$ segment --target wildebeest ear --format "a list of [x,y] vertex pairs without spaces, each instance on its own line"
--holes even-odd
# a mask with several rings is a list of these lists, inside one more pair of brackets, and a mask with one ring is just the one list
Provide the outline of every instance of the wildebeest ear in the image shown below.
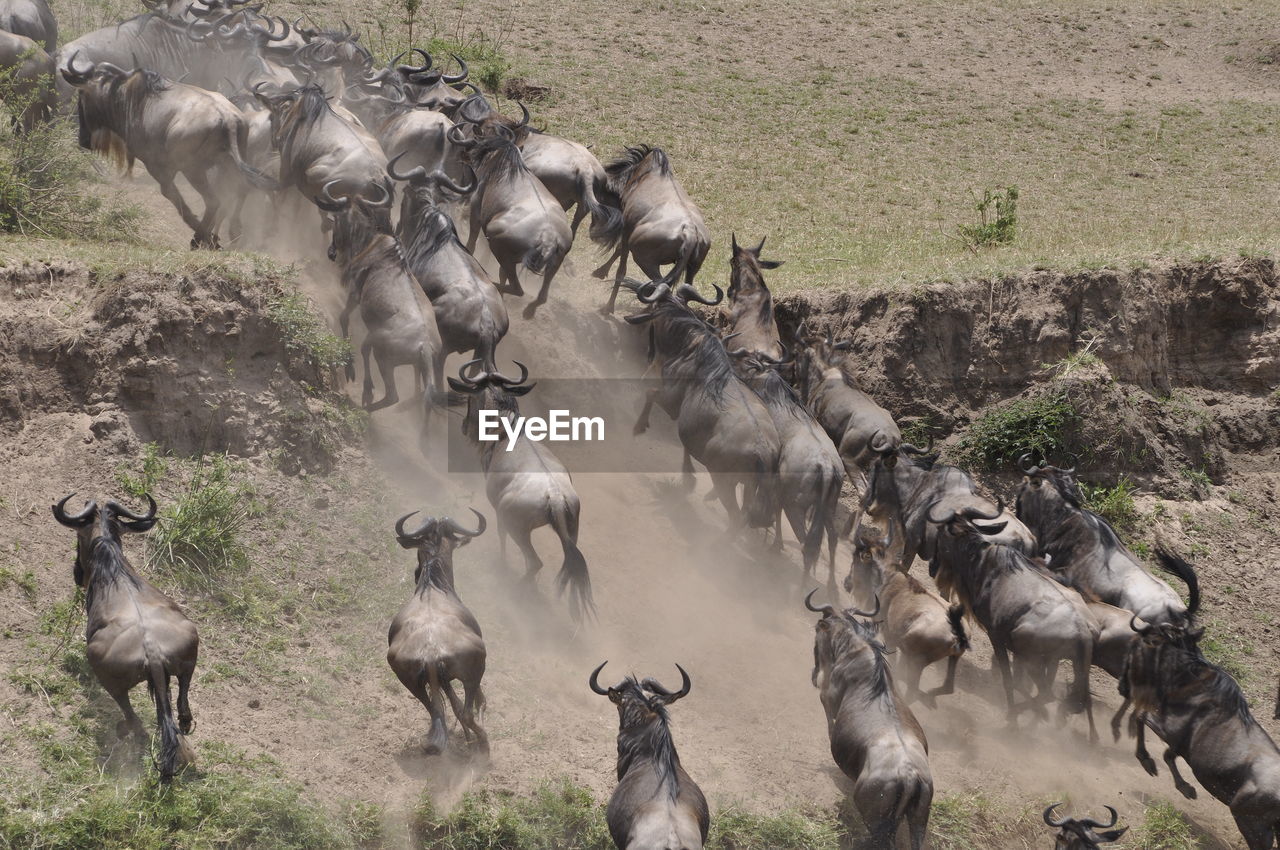
[[776,269],[782,265],[784,261],[760,260],[759,263],[760,267],[764,269]]
[[152,517],[152,518],[136,520],[120,520],[120,525],[123,529],[134,532],[145,532],[151,529],[155,524],[158,518]]
[[451,388],[457,392],[462,393],[469,393],[474,391],[474,387],[471,387],[452,377],[448,377],[446,380]]
[[653,319],[654,315],[651,313],[643,313],[623,317],[628,324],[638,325]]
[[522,396],[526,394],[536,386],[536,382],[528,385],[506,387],[506,389],[511,395]]
[[1094,833],[1104,843],[1110,843],[1119,840],[1127,831],[1129,827],[1124,827],[1119,829]]

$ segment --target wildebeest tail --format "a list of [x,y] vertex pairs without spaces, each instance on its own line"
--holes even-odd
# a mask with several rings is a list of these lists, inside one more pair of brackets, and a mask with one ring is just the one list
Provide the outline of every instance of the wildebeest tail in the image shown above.
[[1186,561],[1162,547],[1158,547],[1156,555],[1162,567],[1182,580],[1188,586],[1189,598],[1187,612],[1188,619],[1194,618],[1197,612],[1200,604],[1200,592],[1197,575],[1193,567]]
[[744,488],[744,508],[746,512],[749,526],[753,528],[772,528],[777,514],[777,489],[775,485],[776,476],[767,471],[763,459],[755,458],[756,471]]
[[564,557],[562,567],[557,576],[557,584],[560,594],[569,593],[571,615],[575,621],[594,618],[595,612],[590,576],[585,558],[577,544],[577,518],[572,515],[568,505],[562,500],[558,505],[552,505],[549,509],[549,521],[561,541]]
[[624,232],[624,222],[621,211],[621,198],[610,186],[607,178],[592,178],[592,196],[596,203],[615,212],[616,218],[607,230],[598,228],[599,219],[595,217],[594,211],[589,207],[589,212],[592,212],[593,220],[590,232],[591,239],[607,249],[616,248]]
[[824,470],[818,494],[813,506],[812,514],[804,543],[804,565],[807,570],[814,564],[819,556],[824,535],[829,535],[834,560],[836,543],[835,526],[835,516],[838,506],[841,484],[839,476],[830,474],[829,470]]
[[167,783],[172,779],[183,761],[185,747],[182,737],[174,721],[169,689],[168,674],[162,661],[154,660],[149,663],[148,688],[156,708],[160,737],[160,752],[158,762],[161,781]]
[[623,221],[621,211],[618,207],[601,202],[595,189],[595,179],[585,174],[580,174],[578,191],[579,203],[583,204],[592,218],[589,234],[593,242],[613,248],[621,237]]
[[948,620],[954,639],[954,648],[961,652],[968,651],[970,645],[964,625],[964,608],[961,604],[957,603],[950,606],[947,613]]
[[254,187],[267,192],[275,192],[282,188],[280,183],[243,160],[242,153],[248,146],[248,137],[249,129],[247,123],[239,120],[234,126],[228,128],[229,132],[228,141],[229,153],[233,162],[246,178]]
[[539,239],[537,243],[527,251],[522,259],[522,263],[527,269],[535,274],[543,274],[551,264],[557,263],[563,259],[563,251],[552,239]]
[[448,735],[442,698],[442,689],[438,664],[434,661],[426,664],[419,681],[419,686],[427,692],[429,699],[429,712],[432,719],[428,736],[427,749],[428,753],[442,753],[447,745]]

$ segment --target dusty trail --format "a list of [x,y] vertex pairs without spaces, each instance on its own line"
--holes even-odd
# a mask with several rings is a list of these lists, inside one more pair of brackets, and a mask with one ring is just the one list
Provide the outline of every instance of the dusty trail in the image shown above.
[[[550,530],[535,532],[534,541],[547,564],[534,588],[519,581],[524,567],[514,547],[504,563],[493,529],[455,555],[458,590],[483,625],[489,653],[486,726],[492,741],[491,763],[422,756],[427,714],[403,689],[385,664],[385,627],[411,589],[413,555],[388,545],[385,578],[360,587],[358,611],[333,623],[333,643],[289,647],[315,674],[299,682],[255,688],[225,684],[196,694],[205,729],[234,745],[270,753],[321,796],[382,801],[393,815],[407,811],[427,788],[445,805],[476,784],[524,791],[546,778],[564,775],[604,797],[613,786],[615,710],[586,687],[588,671],[607,658],[606,681],[632,672],[678,682],[675,661],[692,673],[693,694],[673,709],[675,739],[685,765],[717,807],[737,800],[756,810],[833,805],[845,795],[845,782],[830,759],[820,701],[810,683],[813,615],[803,611],[798,548],[788,534],[785,552],[778,555],[753,534],[728,535],[720,506],[703,500],[709,484],[700,473],[696,495],[678,489],[679,447],[666,414],[656,412],[643,444],[670,455],[671,473],[575,473],[583,505],[580,543],[591,571],[600,620],[575,630],[553,588],[561,555]],[[1074,717],[1064,731],[1047,726],[1009,733],[985,637],[974,635],[974,649],[961,663],[956,694],[917,712],[929,738],[936,789],[941,796],[977,789],[1017,809],[1068,796],[1079,806],[1115,805],[1127,822],[1140,823],[1143,800],[1168,799],[1229,848],[1242,847],[1225,808],[1211,799],[1181,800],[1166,773],[1148,778],[1132,757],[1132,742],[1110,743],[1107,722],[1118,703],[1112,681],[1095,674],[1093,688],[1102,745],[1088,746],[1083,718]],[[517,358],[531,366],[532,378],[638,376],[644,369],[633,329],[594,313],[606,294],[605,285],[586,276],[589,254],[581,243],[536,320],[524,321],[511,300],[512,330],[500,349],[501,364]],[[373,415],[371,449],[386,474],[383,508],[389,543],[393,517],[415,508],[468,520],[471,505],[493,518],[478,474],[440,476],[425,464],[417,447],[417,406],[406,402]],[[301,286],[332,319],[342,303],[335,275],[321,253],[302,261]],[[941,668],[925,673],[926,689],[940,680]],[[850,552],[842,545],[837,567],[846,571]],[[605,426],[631,432],[631,419]],[[319,688],[324,700],[298,699]],[[252,698],[268,710],[244,710]],[[358,401],[360,373],[349,391]],[[437,422],[435,448],[444,441]]]

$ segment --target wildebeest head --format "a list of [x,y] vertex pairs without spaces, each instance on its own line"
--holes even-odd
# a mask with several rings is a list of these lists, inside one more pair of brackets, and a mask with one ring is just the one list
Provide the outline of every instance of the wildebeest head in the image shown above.
[[520,377],[515,379],[507,377],[496,371],[485,371],[481,357],[463,364],[460,368],[458,378],[448,377],[448,383],[453,390],[468,395],[468,409],[462,424],[462,432],[469,436],[478,436],[479,420],[479,410],[497,410],[500,418],[519,415],[517,397],[524,395],[534,388],[535,384],[526,384],[529,372],[526,366],[518,361],[513,361],[521,371]]
[[849,662],[876,674],[877,682],[883,678],[885,647],[878,638],[878,625],[874,619],[880,612],[880,599],[876,594],[873,609],[868,612],[852,608],[839,612],[831,605],[815,606],[811,600],[817,591],[816,587],[808,593],[804,602],[806,609],[823,615],[815,625],[814,666],[811,682],[817,687],[820,671],[828,679],[835,664]]
[[418,564],[415,574],[415,583],[423,590],[424,571],[427,581],[444,579],[451,590],[453,586],[453,573],[452,552],[482,534],[487,526],[484,515],[472,508],[472,512],[476,514],[478,525],[474,531],[467,530],[449,517],[428,517],[415,529],[406,531],[405,522],[417,512],[411,512],[399,518],[395,524],[396,540],[404,549],[415,549],[418,554]]
[[1127,831],[1128,827],[1113,830],[1118,820],[1118,813],[1113,807],[1105,806],[1112,818],[1109,823],[1103,823],[1090,819],[1054,818],[1054,810],[1062,803],[1054,803],[1044,810],[1043,817],[1046,824],[1058,829],[1055,841],[1055,850],[1098,850],[1099,845],[1117,841]]
[[886,569],[892,568],[895,523],[889,522],[884,534],[864,525],[860,525],[854,537],[853,568],[850,573],[850,581],[846,583],[846,589],[854,594],[854,598],[860,600],[868,598],[877,592],[884,584]]
[[221,49],[250,50],[259,51],[271,44],[286,41],[291,35],[290,24],[284,19],[261,15],[252,9],[245,9],[225,15],[214,21],[196,19],[189,22],[186,28],[186,36],[195,42],[207,45],[214,45]]
[[1044,523],[1055,524],[1055,519],[1067,510],[1082,508],[1082,494],[1074,477],[1075,463],[1065,469],[1044,463],[1039,464],[1031,463],[1031,454],[1025,453],[1019,459],[1019,467],[1024,476],[1018,492],[1015,508],[1019,518],[1033,529]]
[[391,212],[393,196],[389,180],[384,183],[371,185],[362,193],[343,194],[337,187],[341,181],[335,180],[325,184],[315,203],[323,211],[330,213],[332,232],[328,255],[329,259],[343,263],[366,247],[372,238],[378,234],[393,235]]
[[740,246],[736,241],[736,234],[733,234],[731,243],[732,247],[730,285],[727,294],[732,301],[741,292],[763,289],[767,291],[767,287],[763,279],[762,270],[773,270],[783,265],[782,261],[761,260],[760,254],[765,243],[765,238],[761,239],[759,244],[753,248]]
[[349,25],[343,22],[343,30],[324,30],[302,27],[300,18],[294,22],[294,27],[306,43],[294,52],[292,61],[315,72],[333,68],[341,70],[348,81],[367,75],[373,64],[372,54],[359,43],[360,34],[352,31]]
[[671,691],[652,678],[638,680],[633,676],[626,677],[616,686],[605,688],[599,684],[598,678],[607,661],[600,664],[590,675],[589,685],[594,693],[608,697],[618,707],[619,719],[618,749],[619,753],[618,778],[622,778],[637,757],[657,756],[659,775],[665,777],[672,776],[678,760],[670,740],[668,706],[688,695],[691,689],[691,679],[683,667],[677,664],[683,681],[679,691]]
[[156,522],[157,505],[150,495],[146,496],[150,508],[145,516],[136,514],[114,501],[108,501],[100,507],[96,500],[90,500],[80,512],[71,515],[66,512],[66,504],[76,494],[72,493],[65,497],[52,507],[53,515],[58,522],[77,531],[77,551],[74,569],[74,578],[78,586],[84,586],[93,579],[92,571],[94,559],[91,554],[104,542],[119,549],[122,531],[143,532],[150,530]]

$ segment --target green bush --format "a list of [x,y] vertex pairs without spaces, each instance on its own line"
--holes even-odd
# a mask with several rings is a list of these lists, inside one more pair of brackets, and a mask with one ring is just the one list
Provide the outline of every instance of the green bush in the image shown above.
[[1134,500],[1134,494],[1138,488],[1127,478],[1122,478],[1112,487],[1081,482],[1080,486],[1084,499],[1084,507],[1099,515],[1113,526],[1120,533],[1132,533],[1136,528],[1141,517]]
[[426,47],[438,64],[448,61],[449,55],[455,55],[466,61],[469,67],[469,79],[475,82],[488,92],[497,93],[511,69],[511,64],[501,52],[499,40],[480,31],[470,36],[459,38],[433,37]]
[[1015,240],[1017,228],[1017,204],[1020,190],[1015,186],[1010,186],[1001,191],[984,190],[982,197],[974,196],[974,208],[978,215],[979,220],[977,224],[959,226],[958,231],[961,239],[968,248],[974,251],[978,248],[1010,243]]
[[732,806],[717,813],[713,819],[707,846],[715,850],[837,850],[841,845],[844,828],[834,813],[811,815],[799,812],[783,812],[776,815],[758,815]]
[[251,519],[262,511],[254,499],[254,490],[241,476],[241,471],[226,455],[213,454],[203,456],[197,461],[186,486],[176,499],[162,509],[159,522],[149,541],[148,561],[151,566],[186,588],[219,595],[224,593],[227,580],[243,576],[248,570],[248,556],[241,537]]
[[1037,458],[1060,457],[1068,452],[1067,433],[1079,417],[1065,390],[1056,389],[1040,395],[1017,399],[989,411],[971,423],[965,430],[955,450],[955,458],[960,464],[988,471],[998,471],[1013,463],[1025,452]]
[[15,122],[26,107],[29,98],[16,93],[8,74],[0,73],[0,230],[29,236],[68,237],[112,241],[129,241],[141,212],[135,207],[110,206],[86,188],[98,182],[91,155],[79,148],[75,138],[74,122],[64,119],[43,123],[23,132]]
[[135,499],[141,499],[148,495],[155,496],[157,486],[168,470],[168,462],[157,443],[149,443],[144,448],[143,453],[135,468],[136,472],[122,464],[117,470],[116,477],[121,488],[126,494]]
[[286,349],[308,360],[319,369],[342,369],[352,361],[352,351],[348,341],[332,333],[327,325],[318,315],[306,297],[296,290],[287,291],[283,289],[270,298],[267,305],[267,317],[280,328]]
[[1198,850],[1201,845],[1185,816],[1168,802],[1159,801],[1146,806],[1144,824],[1134,828],[1126,838],[1125,845],[1133,850]]

